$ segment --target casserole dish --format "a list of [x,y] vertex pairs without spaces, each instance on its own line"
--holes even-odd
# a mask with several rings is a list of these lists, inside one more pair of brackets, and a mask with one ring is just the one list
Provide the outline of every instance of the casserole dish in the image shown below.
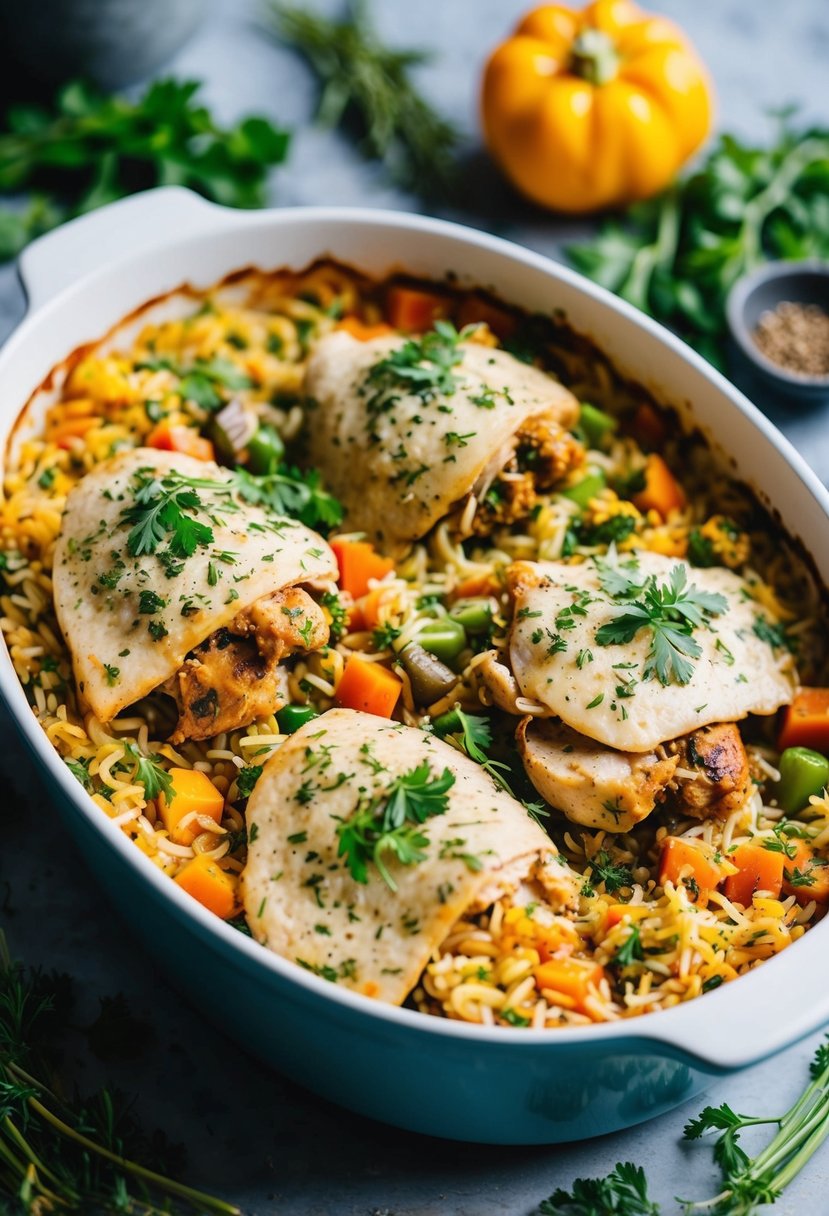
[[[374,1003],[298,970],[214,918],[150,865],[98,812],[57,756],[33,716],[6,654],[0,683],[11,713],[48,775],[64,817],[106,891],[176,985],[254,1053],[318,1093],[373,1117],[430,1134],[491,1143],[554,1143],[609,1132],[659,1114],[691,1096],[711,1076],[745,1066],[813,1031],[829,1018],[829,994],[816,953],[823,950],[821,928],[754,972],[695,1001],[643,1019],[549,1032],[468,1026]],[[30,247],[20,264],[32,311],[0,356],[4,387],[4,448],[21,407],[55,364],[80,345],[96,340],[131,311],[187,282],[200,289],[245,266],[301,268],[324,254],[376,276],[400,266],[415,275],[479,286],[540,313],[561,310],[574,330],[585,334],[625,373],[676,409],[685,427],[700,430],[812,556],[822,581],[829,575],[825,544],[829,495],[773,427],[704,362],[646,317],[565,269],[502,241],[443,222],[379,212],[318,209],[245,214],[216,208],[181,190],[161,190],[125,201],[67,226]]]

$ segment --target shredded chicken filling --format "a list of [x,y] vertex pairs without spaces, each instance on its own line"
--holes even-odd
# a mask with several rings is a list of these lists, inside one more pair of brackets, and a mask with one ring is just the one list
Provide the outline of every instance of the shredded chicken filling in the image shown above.
[[530,515],[538,503],[540,494],[550,490],[563,481],[571,471],[583,463],[585,454],[583,445],[551,416],[542,414],[529,419],[516,431],[514,448],[509,459],[494,476],[488,486],[481,486],[480,503],[472,525],[473,534],[487,537],[494,527],[509,525]]
[[170,740],[173,744],[210,738],[223,731],[230,731],[276,711],[287,702],[287,677],[281,662],[293,655],[318,649],[328,642],[329,630],[322,610],[305,590],[292,586],[261,598],[234,618],[229,625],[216,631],[188,655],[183,665],[162,688],[175,699],[180,717]]

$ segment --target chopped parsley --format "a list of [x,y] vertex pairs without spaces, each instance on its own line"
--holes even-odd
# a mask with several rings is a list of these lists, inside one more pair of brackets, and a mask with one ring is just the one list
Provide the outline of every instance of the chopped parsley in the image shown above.
[[447,767],[437,778],[432,778],[429,762],[425,761],[394,779],[385,791],[361,799],[351,816],[340,820],[337,830],[339,842],[338,856],[345,858],[352,878],[359,883],[368,883],[368,867],[371,862],[391,891],[396,891],[397,886],[385,863],[385,856],[392,853],[402,865],[411,865],[426,860],[424,850],[430,841],[421,827],[429,818],[444,814],[448,808],[448,791],[455,783],[455,777]]

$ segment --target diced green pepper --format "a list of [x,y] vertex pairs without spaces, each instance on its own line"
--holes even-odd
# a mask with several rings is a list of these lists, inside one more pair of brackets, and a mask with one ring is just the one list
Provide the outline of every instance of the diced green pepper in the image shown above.
[[309,705],[289,704],[280,709],[276,715],[277,722],[281,731],[286,734],[292,734],[307,723],[319,716],[318,711]]
[[285,447],[282,439],[278,432],[271,426],[261,424],[257,431],[247,444],[248,459],[247,466],[254,474],[262,475],[274,472],[284,457]]
[[468,635],[474,636],[487,633],[492,623],[492,608],[490,600],[483,598],[470,598],[457,600],[449,611],[449,618],[462,625]]
[[598,472],[588,475],[573,486],[560,492],[582,508],[586,508],[591,500],[606,487],[606,479],[602,473]]
[[450,663],[463,651],[467,644],[467,636],[464,627],[459,623],[447,617],[433,621],[424,626],[417,638],[420,645],[443,662]]
[[788,814],[795,814],[808,805],[810,796],[821,794],[829,782],[829,759],[820,753],[804,747],[790,747],[781,754],[779,765],[780,781],[777,787],[777,800],[782,809]]
[[613,433],[618,428],[618,421],[597,407],[589,403],[582,403],[578,425],[589,447],[602,450],[608,443]]

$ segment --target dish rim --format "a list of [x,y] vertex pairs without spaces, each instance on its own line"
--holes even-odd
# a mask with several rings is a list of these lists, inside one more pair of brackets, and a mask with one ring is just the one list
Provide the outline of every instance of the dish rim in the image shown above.
[[[527,1052],[612,1043],[657,1043],[713,1072],[735,1071],[801,1039],[829,1020],[829,987],[817,1011],[802,1012],[795,1026],[777,1033],[770,1044],[746,1033],[741,1046],[732,1043],[732,1058],[725,1059],[705,1039],[705,1023],[719,1012],[724,1022],[736,1013],[734,1004],[746,1005],[750,988],[759,996],[786,969],[800,971],[821,948],[820,935],[811,930],[794,946],[739,979],[703,996],[641,1017],[557,1030],[472,1025],[386,1004],[327,982],[273,953],[207,911],[153,865],[95,806],[63,763],[32,712],[4,642],[0,659],[0,692],[25,740],[63,796],[116,851],[138,877],[148,881],[175,916],[196,927],[199,938],[237,969],[262,967],[269,979],[296,985],[310,998],[330,1002],[346,1015],[365,1016],[388,1030],[463,1043]],[[210,204],[180,187],[150,191],[94,212],[33,243],[19,261],[25,290],[31,266],[42,266],[42,254],[60,251],[60,237],[83,228],[87,236],[104,216],[162,196],[187,196],[189,204],[211,220],[193,231],[156,230],[148,248],[134,249],[116,259],[121,274],[150,256],[157,261],[170,248],[199,247],[212,235],[235,229],[346,225],[395,227],[403,238],[412,231],[451,239],[461,252],[486,250],[520,266],[540,272],[554,285],[562,281],[598,305],[631,321],[676,358],[689,364],[781,454],[792,473],[804,483],[829,523],[829,492],[786,438],[730,382],[676,336],[620,298],[552,259],[491,234],[446,220],[395,211],[360,207],[297,207],[241,212]],[[0,352],[0,371],[36,328],[114,268],[112,260],[92,268],[29,311]],[[27,403],[22,403],[1,426],[3,461],[7,442]],[[289,254],[280,265],[291,265]]]

